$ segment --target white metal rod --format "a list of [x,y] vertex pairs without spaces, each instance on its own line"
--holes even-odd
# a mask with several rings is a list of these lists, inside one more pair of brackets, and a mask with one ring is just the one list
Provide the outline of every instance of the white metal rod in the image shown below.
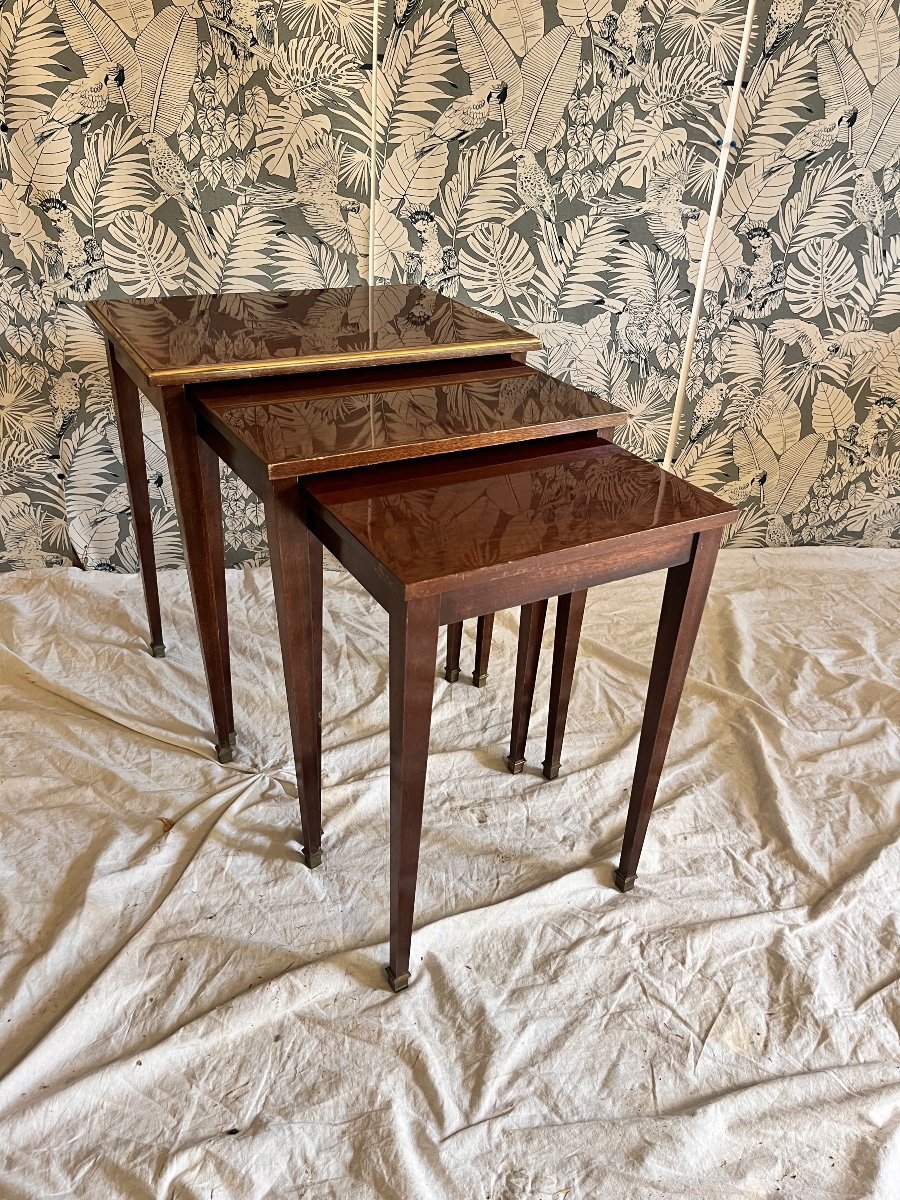
[[367,279],[370,286],[374,285],[375,275],[375,245],[377,186],[377,117],[379,65],[378,56],[378,46],[380,30],[380,0],[374,0],[372,12],[372,67],[370,97],[371,102],[370,121],[370,165],[369,214],[369,246]]
[[704,243],[699,263],[694,296],[676,394],[668,442],[662,466],[666,470],[671,470],[685,400],[693,350],[700,319],[704,296],[704,285],[724,189],[726,173],[751,38],[756,5],[755,0],[749,0],[733,87],[725,124]]

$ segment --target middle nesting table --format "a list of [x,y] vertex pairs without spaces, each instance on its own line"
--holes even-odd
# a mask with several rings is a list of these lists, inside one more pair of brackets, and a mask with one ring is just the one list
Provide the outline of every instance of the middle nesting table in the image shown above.
[[[361,370],[326,376],[307,376],[301,385],[290,379],[201,385],[188,390],[196,413],[199,448],[207,488],[203,499],[209,513],[219,511],[217,456],[263,501],[300,799],[317,807],[320,786],[318,756],[303,751],[311,743],[300,732],[313,726],[318,744],[321,733],[321,694],[312,699],[302,680],[303,663],[321,660],[321,646],[306,644],[311,634],[306,603],[320,610],[322,582],[321,544],[307,533],[298,480],[320,473],[584,432],[608,436],[628,415],[598,398],[515,361],[484,359],[472,362],[401,367],[390,371]],[[322,859],[317,837],[304,847],[305,862],[312,868]],[[485,497],[484,503],[502,508],[511,498],[504,493]],[[458,633],[449,629],[450,663],[458,649]],[[402,540],[405,528],[399,522],[394,535]],[[300,588],[284,585],[291,577],[301,582]],[[224,630],[226,618],[223,609],[217,616]]]

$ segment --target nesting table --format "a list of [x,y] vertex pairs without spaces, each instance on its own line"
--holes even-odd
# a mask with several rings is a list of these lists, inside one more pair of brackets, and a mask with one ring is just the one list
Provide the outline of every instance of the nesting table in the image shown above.
[[297,778],[305,862],[313,868],[321,861],[322,547],[326,545],[389,613],[391,748],[391,926],[389,978],[395,991],[407,987],[438,628],[448,625],[447,679],[458,677],[462,620],[479,617],[474,682],[484,682],[494,609],[522,606],[509,769],[522,768],[547,599],[558,597],[545,776],[557,777],[586,589],[594,584],[665,567],[668,575],[616,885],[631,888],[723,529],[737,515],[729,505],[615,446],[608,437],[627,416],[600,399],[526,366],[522,356],[538,339],[420,287],[402,286],[91,303],[90,312],[106,334],[111,378],[135,526],[154,654],[164,653],[138,395],[142,389],[160,412],[211,701],[217,754],[227,762],[234,742],[219,479],[220,460],[230,466],[264,504]]
[[[306,527],[341,561],[389,614],[390,786],[390,955],[387,974],[394,991],[407,987],[428,749],[438,628],[498,607],[523,606],[511,755],[523,756],[532,694],[522,687],[524,658],[534,681],[546,600],[559,596],[546,774],[556,777],[586,589],[600,583],[664,568],[668,571],[620,863],[614,879],[623,892],[632,886],[723,530],[737,515],[733,507],[605,440],[578,434],[527,444],[307,478],[300,492]],[[309,693],[321,695],[319,635],[311,631],[304,643],[314,656],[302,672]],[[487,495],[504,495],[507,503],[488,521],[482,502]],[[319,749],[308,727],[304,758],[314,764]],[[303,815],[306,825],[315,829],[319,814],[312,810]],[[314,624],[322,616],[307,603]],[[299,590],[297,574],[285,586]],[[393,536],[399,520],[406,536]]]
[[[404,284],[272,293],[250,293],[90,301],[86,308],[104,334],[154,657],[165,653],[159,600],[138,388],[159,412],[211,704],[216,754],[221,762],[231,761],[235,741],[221,523],[205,528],[199,516],[203,506],[221,509],[218,463],[199,444],[193,394],[206,384],[207,417],[221,438],[246,431],[251,457],[258,451],[266,469],[251,481],[254,468],[237,442],[222,456],[263,500],[271,535],[273,501],[304,474],[593,428],[605,433],[626,420],[624,412],[526,368],[523,354],[542,345],[535,336],[422,287]],[[474,683],[484,683],[490,643],[491,613],[479,618]],[[460,625],[448,630],[447,679],[459,676]],[[525,382],[536,377],[544,381],[539,389]]]

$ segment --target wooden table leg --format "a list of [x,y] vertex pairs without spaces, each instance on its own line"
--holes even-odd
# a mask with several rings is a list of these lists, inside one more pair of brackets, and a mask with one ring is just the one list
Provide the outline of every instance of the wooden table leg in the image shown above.
[[118,362],[113,345],[107,340],[107,354],[113,399],[131,509],[146,608],[150,630],[150,647],[153,657],[165,657],[165,647],[163,639],[148,484],[140,409],[140,399],[137,386]]
[[460,672],[460,665],[461,642],[463,630],[463,622],[447,625],[446,636],[447,648],[444,675],[445,680],[452,683],[458,680]]
[[721,539],[721,529],[696,534],[689,562],[669,569],[664,594],[651,672],[620,862],[614,876],[616,886],[623,892],[633,888],[640,855],[693,650]]
[[234,727],[226,585],[225,580],[225,551],[221,494],[220,465],[218,455],[201,439],[199,457],[200,461],[205,508],[209,518],[206,527],[209,544],[209,556],[212,569],[215,574],[214,589],[217,612],[221,668],[226,687],[225,693],[226,721],[229,727],[229,743],[233,748],[237,742]]
[[309,869],[321,864],[321,754],[322,590],[321,545],[307,528],[298,484],[295,479],[275,482],[264,499],[267,531],[297,780],[304,859]]
[[494,618],[494,614],[485,614],[477,619],[475,654],[475,663],[472,682],[475,687],[483,687],[487,680]]
[[232,758],[233,715],[230,673],[227,650],[228,642],[224,569],[221,538],[213,532],[221,523],[221,507],[213,508],[218,502],[218,466],[202,465],[203,454],[213,454],[199,438],[195,413],[182,387],[158,388],[157,396],[176,509],[179,520],[194,609],[212,708],[216,752],[220,762],[229,762]]
[[390,612],[389,681],[390,737],[390,948],[387,975],[394,992],[407,988],[410,978],[409,963],[433,695],[433,685],[438,633],[439,597],[432,596],[399,605]]
[[542,637],[547,608],[547,599],[523,606],[521,610],[510,748],[506,761],[510,773],[521,773],[525,763],[525,750],[540,654]]
[[548,779],[555,779],[559,774],[564,734],[587,592],[583,590],[558,597],[549,705],[548,728],[543,774]]

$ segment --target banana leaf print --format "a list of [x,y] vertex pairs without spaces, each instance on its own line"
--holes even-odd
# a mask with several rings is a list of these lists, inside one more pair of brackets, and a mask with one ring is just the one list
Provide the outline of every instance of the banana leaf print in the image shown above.
[[[628,410],[618,440],[649,459],[663,458],[706,231],[723,126],[735,79],[746,10],[740,0],[447,0],[393,0],[381,6],[381,33],[372,46],[373,0],[11,0],[0,18],[0,569],[74,562],[89,569],[132,570],[137,566],[102,341],[83,312],[84,301],[100,295],[266,291],[414,280],[534,330],[544,342],[535,364]],[[886,0],[773,0],[759,6],[738,111],[676,450],[675,470],[743,506],[728,536],[732,545],[900,544],[900,337],[893,328],[900,306],[900,10]],[[145,445],[159,562],[175,566],[180,548],[161,434],[150,405],[144,409]],[[266,556],[260,508],[226,471],[223,477],[228,562],[253,564]]]

